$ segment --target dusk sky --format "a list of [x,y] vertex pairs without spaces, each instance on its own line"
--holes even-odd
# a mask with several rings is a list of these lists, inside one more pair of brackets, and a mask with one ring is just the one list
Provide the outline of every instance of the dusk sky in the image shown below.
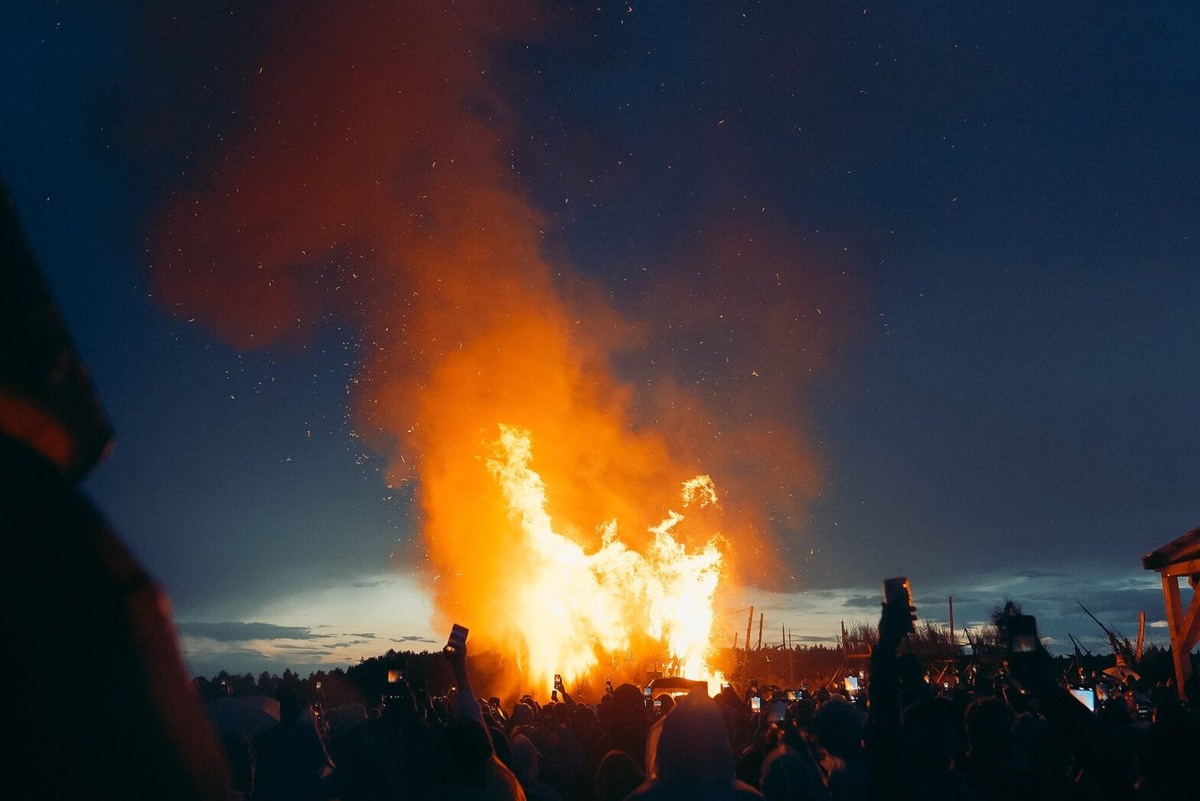
[[[1094,650],[1108,649],[1076,601],[1131,638],[1144,609],[1151,643],[1168,644],[1159,578],[1139,558],[1200,523],[1200,7],[1190,4],[726,2],[536,3],[17,2],[0,25],[0,170],[116,431],[115,447],[83,487],[169,596],[193,672],[312,670],[388,650],[440,646],[447,612],[434,604],[492,568],[489,534],[427,553],[426,520],[454,527],[435,505],[429,471],[482,458],[468,444],[497,419],[456,424],[450,369],[502,370],[506,381],[472,388],[464,409],[490,397],[520,418],[515,396],[542,392],[541,364],[560,361],[585,407],[533,432],[534,450],[570,476],[567,436],[633,444],[621,481],[693,468],[710,473],[726,501],[721,525],[737,568],[716,599],[722,643],[731,641],[751,604],[765,613],[769,641],[786,625],[801,642],[832,642],[842,621],[876,621],[882,578],[909,575],[920,615],[945,623],[951,594],[960,631],[1011,596],[1036,618],[1053,651],[1069,651],[1068,631]],[[608,515],[604,476],[578,473],[581,529]],[[532,351],[485,342],[525,342],[526,312],[560,339],[532,337]],[[613,517],[656,505],[666,486],[614,507]]]

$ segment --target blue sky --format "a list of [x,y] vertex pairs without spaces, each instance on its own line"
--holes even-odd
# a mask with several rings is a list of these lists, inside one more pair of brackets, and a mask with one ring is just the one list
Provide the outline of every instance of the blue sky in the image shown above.
[[[882,577],[910,575],[920,608],[939,621],[952,594],[960,628],[1009,595],[1021,601],[1056,645],[1072,633],[1097,647],[1100,633],[1074,599],[1132,637],[1138,610],[1162,620],[1161,590],[1139,558],[1198,524],[1200,335],[1193,306],[1200,295],[1200,92],[1194,11],[1162,3],[1058,10],[1017,3],[995,7],[805,4],[623,4],[566,4],[538,38],[515,42],[495,55],[497,98],[469,98],[473,114],[491,115],[493,99],[513,118],[504,128],[516,183],[542,218],[543,249],[560,274],[591,282],[621,314],[667,302],[724,224],[765,218],[797,257],[796,276],[839,290],[811,372],[771,406],[802,429],[819,468],[797,492],[806,500],[774,523],[780,551],[761,555],[756,574],[772,591],[738,588],[718,600],[731,633],[751,601],[767,612],[767,628],[833,638],[840,619],[873,619]],[[285,4],[166,4],[20,2],[0,35],[0,169],[117,431],[117,446],[84,487],[169,594],[195,671],[302,668],[441,639],[433,630],[413,487],[388,487],[385,458],[359,436],[346,399],[363,361],[356,321],[330,314],[299,343],[239,351],[191,310],[164,307],[148,280],[147,245],[159,209],[237,138],[243,72],[305,18]],[[717,366],[670,336],[617,360],[618,378],[636,387],[656,382],[653,362],[720,402]],[[403,36],[420,37],[382,3],[365,4]],[[747,457],[740,470],[771,472]],[[712,285],[736,293],[728,275]]]

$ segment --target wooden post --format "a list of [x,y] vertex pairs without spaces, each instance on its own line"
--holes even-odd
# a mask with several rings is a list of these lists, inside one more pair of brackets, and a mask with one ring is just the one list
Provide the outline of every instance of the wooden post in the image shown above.
[[784,635],[784,647],[786,648],[788,656],[789,678],[789,684],[792,689],[795,689],[794,672],[794,655],[790,641],[790,632],[785,630]]
[[[1165,609],[1170,636],[1178,697],[1185,700],[1184,686],[1191,674],[1190,652],[1200,639],[1200,527],[1142,557],[1144,569],[1159,571],[1162,583]],[[1180,596],[1179,578],[1188,578],[1193,591],[1186,610]]]
[[745,643],[744,669],[748,675],[750,668],[750,648],[751,634],[753,621],[754,607],[750,606]]
[[765,613],[760,613],[759,628],[757,644],[755,649],[756,651],[761,650],[762,644],[763,627],[764,621]]
[[1139,624],[1135,657],[1135,665],[1140,665],[1142,657],[1144,640],[1146,614],[1144,610],[1139,613]]
[[949,614],[949,626],[950,644],[952,649],[956,642],[955,638],[954,613],[952,596],[948,596]]
[[1185,653],[1181,653],[1181,643],[1177,633],[1180,629],[1183,618],[1181,597],[1177,577],[1171,576],[1164,572],[1161,577],[1162,581],[1169,633],[1172,645],[1172,653],[1175,671],[1177,689],[1182,695],[1183,685],[1190,672],[1190,661]]

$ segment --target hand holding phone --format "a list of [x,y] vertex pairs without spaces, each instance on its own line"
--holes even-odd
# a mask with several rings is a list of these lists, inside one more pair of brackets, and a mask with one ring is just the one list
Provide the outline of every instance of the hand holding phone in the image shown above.
[[905,636],[915,631],[915,610],[912,603],[911,586],[905,576],[886,579],[883,583],[884,595],[883,607],[879,625],[879,647],[889,651],[898,649]]
[[1008,651],[1010,656],[1035,653],[1038,645],[1038,637],[1035,617],[1027,615],[1017,615],[1009,618],[1007,626],[1008,638]]
[[564,691],[564,687],[561,674],[554,674],[554,680],[553,689],[560,692]]
[[467,628],[458,624],[454,624],[446,645],[444,650],[450,653],[461,653],[465,648],[466,641],[469,631]]
[[883,582],[884,590],[884,602],[890,606],[894,605],[903,609],[908,613],[910,620],[908,631],[913,631],[916,617],[911,588],[908,577],[900,576],[887,579]]

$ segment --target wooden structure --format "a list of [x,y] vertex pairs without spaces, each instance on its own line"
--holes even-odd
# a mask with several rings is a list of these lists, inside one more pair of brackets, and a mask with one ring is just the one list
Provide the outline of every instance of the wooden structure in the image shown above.
[[[1184,698],[1184,685],[1191,673],[1190,652],[1200,640],[1200,592],[1196,589],[1200,581],[1200,528],[1196,528],[1173,541],[1144,556],[1142,560],[1145,569],[1158,571],[1161,576],[1175,671],[1176,685],[1180,698]],[[1183,606],[1179,583],[1180,577],[1186,577],[1193,594],[1185,611]]]

